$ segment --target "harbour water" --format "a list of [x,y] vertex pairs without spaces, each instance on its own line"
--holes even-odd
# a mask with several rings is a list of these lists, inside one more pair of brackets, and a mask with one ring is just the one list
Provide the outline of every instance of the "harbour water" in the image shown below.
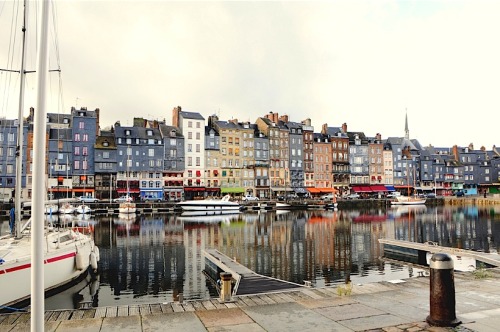
[[[96,307],[131,304],[169,302],[180,299],[204,299],[218,296],[214,287],[203,274],[204,266],[203,249],[214,248],[260,274],[302,284],[309,280],[316,287],[340,284],[350,281],[356,284],[413,277],[423,270],[417,267],[386,260],[378,238],[387,238],[420,242],[432,241],[444,246],[491,252],[497,252],[500,242],[500,207],[427,207],[423,206],[380,209],[325,211],[254,211],[232,215],[203,217],[197,216],[184,217],[178,214],[147,214],[131,217],[123,216],[73,216],[76,225],[93,227],[95,240],[100,249],[100,270],[98,276],[89,276],[79,284],[46,299],[46,310],[78,308],[83,303]],[[8,229],[8,220],[1,223],[2,232]]]

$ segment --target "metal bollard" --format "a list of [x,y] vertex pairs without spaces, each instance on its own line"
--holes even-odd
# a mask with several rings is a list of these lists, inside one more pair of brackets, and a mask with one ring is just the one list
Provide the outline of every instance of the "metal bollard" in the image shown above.
[[223,272],[221,272],[220,275],[221,277],[220,302],[228,302],[232,301],[231,297],[232,289],[231,285],[232,275],[231,273]]
[[456,319],[455,307],[456,304],[455,299],[454,274],[454,264],[452,258],[448,254],[440,253],[434,253],[430,262],[430,314],[426,320],[431,326],[448,327],[455,327],[462,322]]

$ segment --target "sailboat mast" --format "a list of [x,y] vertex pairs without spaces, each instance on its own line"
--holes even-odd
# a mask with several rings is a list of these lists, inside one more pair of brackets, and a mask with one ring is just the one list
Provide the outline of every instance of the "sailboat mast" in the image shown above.
[[33,161],[33,174],[32,221],[31,272],[31,288],[32,292],[31,297],[31,331],[44,331],[44,271],[43,267],[44,259],[44,244],[43,240],[44,224],[44,211],[46,191],[44,184],[46,166],[45,161],[46,142],[45,138],[47,105],[46,95],[47,91],[48,57],[48,28],[50,0],[43,0],[41,5],[38,47],[37,66],[37,82],[36,80],[37,92],[36,103],[37,109],[34,120]]
[[26,70],[25,72],[26,52],[26,43],[27,45],[26,36],[28,8],[28,1],[24,1],[23,25],[22,30],[22,46],[20,76],[20,92],[19,99],[18,122],[17,136],[16,157],[16,170],[15,193],[15,221],[16,228],[15,232],[17,237],[21,237],[21,201],[22,179],[22,165],[24,134],[24,120],[23,114],[24,104],[25,82]]

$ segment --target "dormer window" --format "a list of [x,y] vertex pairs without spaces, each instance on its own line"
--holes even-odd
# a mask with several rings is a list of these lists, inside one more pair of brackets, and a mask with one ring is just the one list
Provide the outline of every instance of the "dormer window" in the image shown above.
[[131,131],[129,130],[125,130],[125,134],[126,136],[130,136],[131,135]]
[[170,133],[170,137],[176,137],[176,131],[175,130],[171,130]]
[[101,144],[105,147],[108,147],[109,146],[109,142],[107,141],[105,141]]
[[151,130],[147,130],[146,133],[147,136],[153,136],[153,131]]

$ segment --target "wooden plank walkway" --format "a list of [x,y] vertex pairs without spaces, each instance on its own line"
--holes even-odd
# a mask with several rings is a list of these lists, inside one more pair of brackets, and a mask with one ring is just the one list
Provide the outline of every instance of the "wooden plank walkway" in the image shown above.
[[386,245],[394,246],[416,250],[423,251],[427,251],[433,253],[448,253],[448,254],[465,256],[474,257],[477,261],[485,263],[494,267],[500,267],[500,254],[478,252],[470,250],[461,249],[444,247],[439,246],[434,244],[426,243],[419,243],[407,241],[400,240],[386,239],[379,239],[379,243]]
[[202,252],[206,258],[219,267],[222,271],[227,272],[232,274],[232,277],[236,282],[235,286],[233,290],[233,295],[237,295],[256,294],[287,290],[306,286],[258,274],[244,266],[215,249],[207,249]]

